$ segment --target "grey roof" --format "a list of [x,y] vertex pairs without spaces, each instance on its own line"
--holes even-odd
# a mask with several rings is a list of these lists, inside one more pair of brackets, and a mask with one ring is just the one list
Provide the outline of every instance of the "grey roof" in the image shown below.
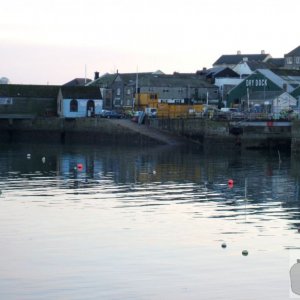
[[[139,76],[138,80],[138,84],[139,86],[148,87],[191,87],[206,88],[210,88],[214,87],[213,85],[209,83],[201,76],[195,75],[197,74],[189,75],[184,74],[172,75],[156,75],[150,74],[152,75],[144,76]],[[131,84],[135,84],[135,80],[134,83]]]
[[83,78],[76,78],[64,84],[64,86],[84,86],[88,83],[92,81],[91,79]]
[[99,87],[95,86],[62,86],[61,89],[62,94],[64,99],[73,99],[71,98],[80,99],[102,99],[101,93]]
[[119,76],[123,83],[127,85],[136,85],[136,81],[138,78],[138,85],[146,87],[184,87],[188,86],[199,87],[211,87],[213,86],[205,81],[205,77],[198,75],[195,73],[175,73],[171,75],[168,75],[156,72],[144,72],[140,73],[127,73],[107,74],[102,76],[96,80],[90,83],[89,86],[96,86],[109,87]]
[[106,73],[108,74],[105,74],[93,81],[92,81],[86,85],[89,86],[94,86],[109,87],[114,81],[117,75],[118,74],[112,74]]
[[275,69],[271,70],[267,69],[258,69],[257,71],[259,72],[269,79],[281,88],[285,85],[287,86],[287,92],[292,92],[295,88],[296,86],[300,84],[300,71],[298,70],[291,70]]
[[284,66],[285,62],[284,58],[269,58],[267,61],[268,64],[270,64],[274,66],[273,68],[277,68],[282,67]]
[[100,89],[97,87],[91,86],[93,87],[79,86],[62,86],[40,85],[24,85],[8,84],[0,85],[0,97],[9,97],[18,98],[16,97],[25,98],[51,98],[56,99],[59,91],[60,89],[64,98],[89,99],[102,99]]
[[234,65],[239,63],[244,59],[242,58],[247,58],[249,63],[249,61],[252,61],[262,62],[264,61],[271,55],[267,54],[236,54],[234,55],[223,55],[212,65]]
[[217,66],[219,67],[214,67],[207,70],[205,74],[207,78],[210,77],[217,77],[217,75],[223,73],[221,72],[226,72],[231,75],[233,75],[229,77],[239,77],[239,74],[232,70],[231,68],[222,66]]
[[252,71],[254,71],[258,69],[273,69],[279,67],[271,61],[270,60],[266,60],[268,61],[266,62],[251,61],[247,62],[247,63],[249,67]]
[[298,46],[298,47],[294,49],[288,53],[284,55],[284,57],[295,56],[300,56],[300,46]]
[[273,72],[280,76],[286,76],[299,77],[300,75],[300,70],[296,69],[272,69]]

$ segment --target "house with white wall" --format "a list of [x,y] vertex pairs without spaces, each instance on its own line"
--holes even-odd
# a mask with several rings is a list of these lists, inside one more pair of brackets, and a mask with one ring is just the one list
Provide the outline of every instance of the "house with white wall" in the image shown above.
[[58,116],[68,118],[92,117],[95,116],[100,115],[103,107],[103,102],[100,90],[98,87],[92,86],[62,86],[59,90],[57,100]]

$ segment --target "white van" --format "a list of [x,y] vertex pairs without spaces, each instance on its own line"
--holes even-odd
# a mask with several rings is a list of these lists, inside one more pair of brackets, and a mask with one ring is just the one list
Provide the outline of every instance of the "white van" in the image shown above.
[[149,116],[150,117],[156,117],[157,113],[157,109],[155,108],[154,108],[148,107],[150,108],[145,108],[145,114]]

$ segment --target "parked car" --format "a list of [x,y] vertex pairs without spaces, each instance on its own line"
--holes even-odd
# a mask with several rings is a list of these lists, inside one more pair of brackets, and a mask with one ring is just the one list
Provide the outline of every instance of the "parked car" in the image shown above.
[[142,111],[135,111],[131,120],[133,122],[139,123],[137,122],[139,122],[139,118],[144,114],[146,114]]
[[103,110],[100,115],[101,117],[106,118],[114,118],[119,119],[123,117],[123,115],[115,111],[105,110]]

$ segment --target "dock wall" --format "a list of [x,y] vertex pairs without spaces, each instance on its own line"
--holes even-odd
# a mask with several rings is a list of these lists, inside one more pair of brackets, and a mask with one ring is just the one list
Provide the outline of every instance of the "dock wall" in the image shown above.
[[250,122],[243,124],[240,122],[233,122],[225,120],[195,119],[153,119],[150,121],[150,125],[160,130],[169,131],[192,140],[203,144],[208,143],[216,145],[220,144],[227,147],[233,147],[238,146],[244,148],[270,148],[274,147],[283,148],[290,148],[291,144],[291,124],[283,124],[272,122]]
[[71,144],[74,143],[97,144],[120,144],[139,145],[158,144],[159,142],[152,138],[127,129],[111,122],[107,119],[97,118],[86,118],[68,119],[52,117],[48,118],[22,119],[0,119],[0,138],[2,142],[42,142],[65,143]]
[[[293,122],[292,125],[286,124],[276,124],[271,122],[261,123],[251,123],[243,124],[240,122],[230,122],[226,120],[214,120],[197,118],[193,119],[154,119],[149,119],[149,130],[153,128],[163,132],[173,133],[172,134],[200,144],[208,144],[214,147],[229,147],[256,148],[268,148],[277,147],[292,148],[293,151],[300,153],[300,121]],[[0,119],[0,138],[2,142],[55,142],[59,143],[114,144],[141,145],[159,144],[162,143],[144,132],[142,133],[137,130],[132,130],[110,120],[101,118],[88,118],[68,119],[53,117],[46,118],[22,119]]]

